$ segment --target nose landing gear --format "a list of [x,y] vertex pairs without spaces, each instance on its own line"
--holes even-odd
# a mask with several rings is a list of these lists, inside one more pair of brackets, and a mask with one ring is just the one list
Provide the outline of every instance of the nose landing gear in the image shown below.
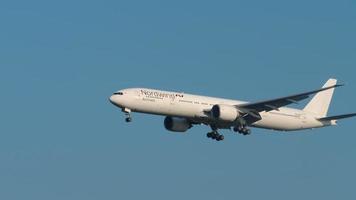
[[125,113],[126,118],[125,119],[125,120],[127,123],[132,122],[131,111],[130,109],[125,108],[121,110]]

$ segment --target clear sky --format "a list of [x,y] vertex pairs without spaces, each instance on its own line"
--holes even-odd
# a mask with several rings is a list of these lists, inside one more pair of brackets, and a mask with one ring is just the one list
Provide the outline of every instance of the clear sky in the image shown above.
[[163,117],[135,114],[133,124],[126,124],[122,113],[108,102],[108,97],[116,90],[129,87],[147,87],[252,101],[262,100],[320,88],[329,77],[336,77],[347,86],[338,88],[329,114],[341,114],[356,111],[356,2],[351,0],[325,1],[288,1],[282,0],[260,1],[184,1],[151,0],[147,1],[31,0],[5,0],[0,2],[0,89],[2,93],[0,108],[0,199],[13,200],[27,199],[42,200],[150,199],[163,200],[202,199],[206,200],[225,199],[288,199],[292,200],[309,199],[356,199],[355,183],[356,177],[356,119],[345,120],[337,127],[291,133],[283,133],[253,128],[253,134],[247,137],[224,130],[225,142],[216,142],[205,137],[210,128],[202,126],[194,127],[186,134],[173,134],[163,128]]

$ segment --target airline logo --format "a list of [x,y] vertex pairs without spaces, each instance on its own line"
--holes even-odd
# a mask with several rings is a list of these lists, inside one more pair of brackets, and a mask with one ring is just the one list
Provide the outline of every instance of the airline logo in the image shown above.
[[148,98],[165,99],[163,98],[174,100],[177,98],[175,97],[181,97],[185,96],[183,94],[169,93],[156,91],[146,90],[140,90],[141,94],[142,95],[146,96]]

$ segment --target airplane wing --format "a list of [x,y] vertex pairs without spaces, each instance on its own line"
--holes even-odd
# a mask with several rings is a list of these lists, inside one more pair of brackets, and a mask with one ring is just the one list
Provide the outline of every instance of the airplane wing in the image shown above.
[[264,111],[268,112],[272,110],[277,110],[281,107],[283,107],[293,103],[296,103],[300,101],[308,98],[312,95],[326,90],[342,86],[344,86],[339,84],[340,85],[337,85],[331,86],[316,90],[299,94],[292,95],[284,97],[253,103],[249,103],[238,105],[235,106],[243,111],[247,110],[250,111],[257,113]]
[[346,118],[355,117],[356,115],[356,113],[352,113],[350,114],[346,114],[342,115],[332,116],[328,117],[320,118],[317,120],[324,121],[337,120]]

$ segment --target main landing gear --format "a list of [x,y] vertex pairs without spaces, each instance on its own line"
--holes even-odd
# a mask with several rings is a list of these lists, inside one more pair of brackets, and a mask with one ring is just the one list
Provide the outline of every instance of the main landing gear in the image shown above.
[[215,141],[220,141],[224,140],[224,136],[220,134],[216,131],[212,131],[212,132],[207,133],[207,137],[213,139],[217,140]]
[[234,129],[234,131],[244,135],[250,135],[251,134],[251,130],[249,129],[245,126],[237,126],[239,127],[234,127],[233,131]]
[[211,126],[212,130],[212,132],[207,133],[207,137],[213,139],[217,141],[220,141],[224,140],[224,136],[220,134],[219,134],[217,130],[218,130],[215,126]]

